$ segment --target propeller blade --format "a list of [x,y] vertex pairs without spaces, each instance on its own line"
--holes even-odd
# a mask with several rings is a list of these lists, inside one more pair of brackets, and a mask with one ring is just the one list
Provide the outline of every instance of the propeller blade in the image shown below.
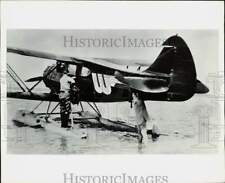
[[37,77],[34,77],[27,80],[24,82],[34,82],[43,80],[43,77],[41,76]]

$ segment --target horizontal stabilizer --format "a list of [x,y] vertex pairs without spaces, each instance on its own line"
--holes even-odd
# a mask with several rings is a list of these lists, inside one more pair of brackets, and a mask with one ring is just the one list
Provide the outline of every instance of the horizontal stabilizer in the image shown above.
[[201,81],[197,80],[196,87],[196,91],[195,92],[199,94],[202,94],[210,92],[209,91],[208,87],[205,86]]
[[155,78],[133,77],[123,76],[121,73],[117,72],[115,72],[115,75],[116,79],[117,79],[124,84],[128,85],[130,88],[144,92],[153,93],[160,93],[168,91],[169,87],[168,86],[168,80],[166,79]]

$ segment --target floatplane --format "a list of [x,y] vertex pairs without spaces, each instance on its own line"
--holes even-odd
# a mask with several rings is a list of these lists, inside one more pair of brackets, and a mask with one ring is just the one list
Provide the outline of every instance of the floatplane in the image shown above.
[[[60,77],[63,75],[59,68],[67,67],[71,76],[74,77],[76,85],[79,90],[79,94],[77,102],[81,107],[82,111],[72,111],[79,115],[73,116],[73,123],[89,123],[97,127],[103,127],[108,129],[132,132],[137,132],[137,125],[120,121],[107,120],[103,118],[96,104],[99,103],[123,102],[127,101],[132,103],[132,93],[139,94],[142,106],[146,100],[176,102],[189,100],[195,94],[200,94],[207,93],[209,90],[197,77],[194,61],[190,50],[184,40],[180,36],[176,35],[168,38],[162,45],[162,49],[158,56],[151,65],[142,64],[136,65],[122,65],[121,60],[97,58],[86,58],[62,56],[54,54],[25,49],[10,47],[7,48],[7,52],[20,55],[45,59],[55,60],[57,62],[45,69],[42,76],[34,77],[29,79],[24,82],[12,68],[7,63],[7,72],[22,90],[18,92],[7,92],[7,97],[32,100],[39,100],[40,102],[34,109],[38,108],[42,102],[47,101],[48,103],[47,111],[44,113],[35,113],[34,110],[30,111],[26,110],[19,110],[16,115],[15,120],[22,122],[26,125],[33,126],[43,126],[54,123],[54,120],[50,120],[59,104]],[[51,92],[35,92],[34,89],[43,81],[45,85]],[[83,108],[82,102],[89,104],[94,111],[96,115],[87,113]],[[34,82],[33,86],[29,88],[25,82]],[[52,102],[58,103],[50,110]],[[151,135],[151,129],[147,132]],[[45,119],[45,125],[42,124]]]

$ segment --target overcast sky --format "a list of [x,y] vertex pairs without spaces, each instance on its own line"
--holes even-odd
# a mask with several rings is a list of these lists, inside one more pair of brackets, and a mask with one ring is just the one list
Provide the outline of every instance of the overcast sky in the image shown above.
[[[158,40],[158,42],[171,36],[177,34],[181,36],[187,43],[192,53],[195,62],[198,78],[205,83],[208,73],[213,73],[218,71],[218,32],[214,30],[68,30],[7,30],[7,45],[10,46],[48,52],[66,56],[93,57],[131,59],[140,63],[149,64],[153,63],[157,55],[162,48],[158,47],[156,49],[156,43],[151,47],[116,47],[114,46],[101,48],[103,47],[93,46],[89,47],[86,45],[83,47],[64,47],[64,36],[70,37],[71,35],[75,39],[117,39],[125,36],[130,39],[147,40]],[[42,75],[43,71],[47,65],[51,65],[54,61],[29,57],[8,53],[7,56],[7,61],[18,73],[23,79],[28,79],[28,78]]]

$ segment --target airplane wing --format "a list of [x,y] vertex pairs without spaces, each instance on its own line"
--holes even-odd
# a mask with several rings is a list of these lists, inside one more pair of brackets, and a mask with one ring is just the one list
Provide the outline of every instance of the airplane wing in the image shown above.
[[131,69],[129,65],[122,65],[111,62],[110,61],[109,59],[93,58],[70,57],[66,56],[60,56],[55,54],[24,49],[17,48],[11,47],[7,47],[7,52],[13,53],[21,55],[35,57],[39,58],[55,60],[57,61],[75,65],[78,65],[89,68],[93,73],[95,73],[110,75],[114,75],[116,70],[117,71],[118,71],[125,75],[134,76],[144,77],[163,78],[167,78],[171,77],[167,74],[154,72],[145,72],[140,70],[140,68],[135,69]]

